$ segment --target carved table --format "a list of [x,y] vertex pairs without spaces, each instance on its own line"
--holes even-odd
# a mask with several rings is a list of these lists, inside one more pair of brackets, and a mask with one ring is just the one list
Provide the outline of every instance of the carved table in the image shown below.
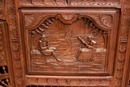
[[0,64],[2,69],[4,73],[1,75],[0,84],[3,87],[61,87],[71,87],[128,87],[129,61],[130,41],[129,37],[130,19],[130,0],[6,0],[0,0],[0,60]]

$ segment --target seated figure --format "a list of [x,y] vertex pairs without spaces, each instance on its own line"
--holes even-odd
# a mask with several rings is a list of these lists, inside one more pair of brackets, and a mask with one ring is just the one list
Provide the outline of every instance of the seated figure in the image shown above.
[[46,36],[44,35],[42,35],[42,39],[41,37],[38,42],[39,50],[43,55],[47,56],[51,56],[55,58],[57,60],[55,61],[61,62],[62,60],[57,58],[55,52],[56,48],[54,47],[49,47],[48,45],[48,41],[46,40]]

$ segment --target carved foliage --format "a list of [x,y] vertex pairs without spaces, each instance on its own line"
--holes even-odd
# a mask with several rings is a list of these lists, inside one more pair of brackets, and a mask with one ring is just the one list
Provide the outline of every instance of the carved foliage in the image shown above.
[[3,29],[4,31],[4,23],[0,22],[0,65],[2,66],[6,65],[6,59],[5,50],[5,46],[4,43],[5,45],[4,40],[5,39]]
[[11,48],[12,52],[11,50],[12,56],[12,57],[14,65],[14,76],[16,84],[16,87],[24,87],[23,84],[22,70],[21,63],[19,62],[21,62],[20,58],[19,43],[18,36],[18,32],[16,22],[15,6],[15,0],[9,0],[5,3],[7,3],[7,10],[9,22],[8,24],[9,26],[9,31],[10,35],[9,33],[10,37],[9,35],[11,42]]
[[4,0],[0,0],[0,19],[3,19],[4,17],[4,12],[5,14],[4,9]]
[[127,49],[126,51],[127,47],[128,37],[129,32],[128,34],[130,26],[130,9],[129,11],[130,8],[129,3],[130,5],[130,1],[128,0],[124,0],[124,3],[122,13],[122,21],[121,25],[122,25],[120,38],[119,51],[118,50],[119,54],[118,52],[118,58],[116,66],[115,79],[115,86],[113,87],[122,87],[122,83],[123,84],[122,82],[123,80],[122,81],[123,77],[124,69],[125,65],[124,67],[126,55]]
[[117,7],[120,6],[120,0],[18,0],[18,1],[21,7],[22,6],[82,6],[80,7],[86,6],[84,7],[89,6],[113,6]]
[[7,58],[6,54],[7,56],[6,51],[6,47],[5,38],[6,40],[5,33],[6,29],[5,28],[5,23],[4,22],[0,22],[0,86],[4,87],[2,86],[7,87],[11,86],[10,85],[8,73],[7,69],[8,71],[7,66],[7,60],[6,62]]
[[57,86],[78,86],[76,85],[81,86],[99,86],[97,85],[104,86],[110,86],[111,84],[111,79],[107,78],[109,79],[80,79],[82,78],[76,79],[63,79],[65,78],[61,79],[49,78],[27,78],[26,86],[27,85],[35,85],[33,84],[42,85],[48,85],[52,86],[50,85]]

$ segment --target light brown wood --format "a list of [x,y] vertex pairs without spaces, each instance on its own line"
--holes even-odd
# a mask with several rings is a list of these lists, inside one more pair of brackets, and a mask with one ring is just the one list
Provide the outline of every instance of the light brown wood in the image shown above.
[[6,87],[60,87],[58,86],[65,87],[115,87],[128,87],[128,82],[129,63],[130,59],[129,57],[130,45],[130,30],[129,32],[130,24],[129,26],[130,20],[130,0],[0,0],[0,66],[1,72],[3,72],[0,76],[0,85]]

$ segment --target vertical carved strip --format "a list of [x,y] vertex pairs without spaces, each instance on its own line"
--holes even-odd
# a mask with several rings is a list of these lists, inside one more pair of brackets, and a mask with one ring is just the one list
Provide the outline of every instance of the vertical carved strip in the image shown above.
[[130,5],[130,0],[125,0],[124,3],[122,11],[122,21],[121,25],[122,25],[120,37],[119,51],[117,52],[120,53],[116,55],[118,55],[117,63],[116,64],[115,79],[115,86],[113,87],[122,87],[123,81],[123,73],[124,69],[125,65],[124,67],[125,62],[126,58],[125,60],[126,56],[126,53],[127,49],[126,51],[127,47],[128,39],[128,35],[130,24],[130,8],[129,3]]
[[14,73],[14,77],[16,84],[15,82],[16,86],[17,87],[25,87],[23,85],[23,81],[22,72],[21,63],[19,62],[21,62],[20,58],[19,54],[20,55],[19,47],[18,32],[16,23],[16,19],[15,4],[15,0],[9,0],[6,2],[7,6],[7,10],[8,14],[7,12],[8,18],[9,32],[10,37],[11,51],[13,63],[14,65],[13,64]]
[[4,26],[3,23],[0,22],[0,66],[2,66],[7,65],[6,60],[5,49],[4,51],[5,47],[4,42],[4,37],[3,32],[4,28],[3,30]]

